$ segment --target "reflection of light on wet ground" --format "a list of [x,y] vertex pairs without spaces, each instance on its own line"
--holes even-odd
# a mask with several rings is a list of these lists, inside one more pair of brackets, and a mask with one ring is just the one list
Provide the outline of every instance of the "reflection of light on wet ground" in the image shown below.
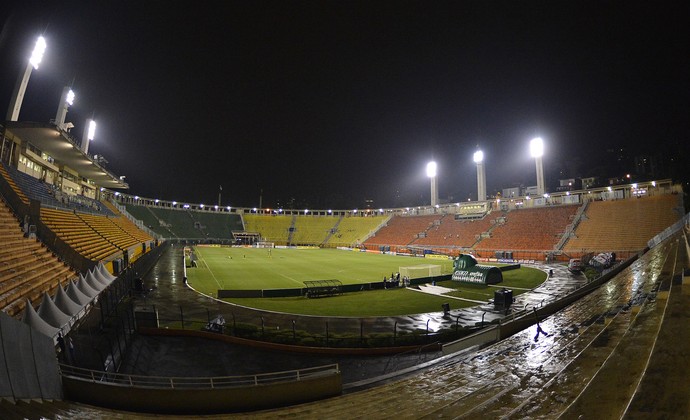
[[443,324],[437,320],[433,318],[429,318],[427,322],[428,327],[428,331],[433,332],[435,332],[440,330]]

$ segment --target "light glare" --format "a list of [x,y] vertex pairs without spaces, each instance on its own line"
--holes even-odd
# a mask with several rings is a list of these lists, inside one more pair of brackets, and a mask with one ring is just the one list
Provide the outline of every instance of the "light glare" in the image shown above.
[[45,40],[43,36],[39,36],[36,43],[29,62],[35,68],[33,69],[37,69],[40,63],[44,54],[46,48],[46,44]]
[[530,143],[530,152],[531,156],[535,158],[543,156],[544,149],[543,140],[539,137],[532,139]]
[[431,178],[436,177],[437,173],[437,163],[434,161],[432,161],[427,164],[426,169],[426,173],[429,178]]
[[66,103],[71,106],[72,105],[75,98],[75,96],[74,92],[70,89],[67,94],[66,99]]
[[96,124],[94,120],[90,120],[89,125],[88,133],[87,137],[89,141],[92,141],[94,138],[95,134]]
[[479,163],[483,161],[484,156],[482,151],[480,150],[479,150],[475,152],[473,156],[473,159],[475,163]]

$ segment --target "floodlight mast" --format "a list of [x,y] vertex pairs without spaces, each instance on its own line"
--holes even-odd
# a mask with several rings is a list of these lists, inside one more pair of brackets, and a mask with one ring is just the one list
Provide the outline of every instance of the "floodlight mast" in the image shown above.
[[6,119],[9,121],[17,121],[32,69],[37,69],[41,61],[46,48],[46,43],[43,36],[39,36],[36,43],[31,57],[28,61],[23,73],[20,73],[15,86],[7,113]]
[[66,130],[65,121],[66,115],[68,111],[69,106],[73,104],[74,98],[74,93],[71,88],[66,86],[63,90],[58,108],[55,119],[55,124],[59,129]]
[[477,166],[477,183],[478,197],[478,201],[486,201],[486,182],[485,171],[483,163],[484,156],[482,150],[478,150],[473,154],[473,159]]
[[431,206],[435,207],[438,203],[438,198],[437,175],[437,165],[435,161],[432,161],[427,164],[426,171],[427,175],[430,179],[431,185]]
[[88,154],[89,144],[94,138],[95,134],[96,124],[93,119],[88,119],[82,138],[81,147],[82,151],[86,154]]
[[530,150],[531,156],[535,158],[536,167],[537,187],[537,195],[542,197],[545,192],[543,164],[542,160],[544,149],[543,140],[539,137],[530,140]]

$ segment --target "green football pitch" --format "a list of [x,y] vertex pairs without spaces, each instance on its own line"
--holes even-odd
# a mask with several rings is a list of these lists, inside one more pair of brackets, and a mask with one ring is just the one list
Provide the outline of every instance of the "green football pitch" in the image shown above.
[[[298,288],[304,287],[304,281],[315,280],[338,280],[345,284],[360,284],[378,282],[405,267],[420,265],[441,265],[441,274],[451,274],[452,261],[325,249],[271,249],[216,247],[194,247],[198,267],[187,268],[188,283],[200,293],[216,296],[218,289],[244,290]],[[273,311],[326,316],[386,316],[439,311],[442,303],[450,302],[452,308],[474,306],[476,303],[402,289],[354,292],[325,298],[309,299],[302,297],[262,298],[229,298],[224,300],[246,306]],[[505,273],[505,286],[518,287],[514,294],[535,287],[545,280],[546,275],[539,270],[527,268]],[[456,289],[452,296],[464,296],[469,299],[486,301],[493,296],[494,288],[489,286],[464,285],[449,281],[442,285]]]
[[382,281],[384,277],[398,272],[401,266],[432,265],[441,265],[442,274],[450,274],[452,267],[452,260],[423,259],[380,254],[346,251],[331,249],[308,249],[205,247],[195,247],[198,267],[188,269],[187,274],[190,282],[205,292],[226,289],[242,290],[263,289],[303,288],[304,281],[317,280],[338,280],[345,284],[358,284]]

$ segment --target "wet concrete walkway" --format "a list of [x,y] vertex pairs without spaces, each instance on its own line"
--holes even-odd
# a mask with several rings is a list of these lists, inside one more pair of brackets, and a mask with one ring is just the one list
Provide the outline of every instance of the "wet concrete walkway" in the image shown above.
[[[289,417],[304,418],[544,418],[688,418],[688,378],[673,374],[674,366],[688,364],[684,357],[690,348],[690,341],[678,341],[688,334],[689,325],[668,317],[667,300],[682,301],[687,292],[678,280],[678,272],[688,265],[688,257],[676,242],[669,241],[655,248],[607,283],[575,303],[531,327],[487,348],[471,354],[446,357],[442,362],[415,376],[371,389],[323,401],[256,413],[252,417],[269,418]],[[670,360],[663,358],[664,348],[678,348]],[[664,368],[673,381],[655,372],[649,368]],[[684,330],[677,338],[668,334],[677,329]],[[665,344],[657,343],[657,338],[666,338]],[[660,390],[645,395],[648,389]]]

